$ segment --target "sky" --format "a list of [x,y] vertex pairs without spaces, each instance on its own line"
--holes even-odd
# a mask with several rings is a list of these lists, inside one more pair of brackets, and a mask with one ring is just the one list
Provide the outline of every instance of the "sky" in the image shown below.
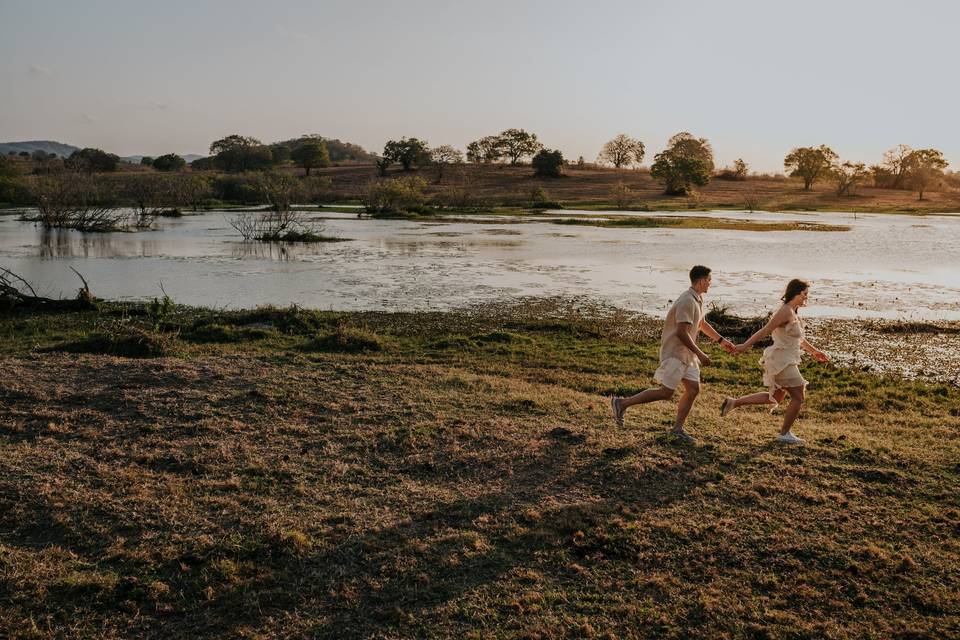
[[622,132],[646,143],[648,164],[671,135],[684,130],[711,141],[719,167],[742,157],[756,171],[782,171],[783,156],[793,147],[828,144],[845,160],[875,163],[895,144],[939,148],[960,171],[960,47],[954,33],[960,22],[960,4],[951,0],[902,2],[845,0],[786,2],[780,0],[566,1],[513,0],[297,1],[97,1],[0,0],[0,142],[44,139],[101,148],[120,155],[206,154],[211,141],[236,132],[270,142],[312,133],[352,142],[378,153],[387,140],[407,136],[464,149],[468,142],[512,127],[525,128],[570,159],[594,160],[605,141]]

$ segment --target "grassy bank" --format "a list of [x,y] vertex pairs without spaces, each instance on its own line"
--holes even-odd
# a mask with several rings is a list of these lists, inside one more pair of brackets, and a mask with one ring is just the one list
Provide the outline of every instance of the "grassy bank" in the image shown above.
[[[427,196],[435,197],[451,190],[469,194],[469,198],[480,206],[536,206],[536,197],[558,202],[569,208],[614,210],[614,188],[621,182],[631,190],[628,209],[643,211],[687,211],[708,210],[825,211],[921,214],[927,213],[960,212],[960,190],[946,186],[943,191],[926,193],[921,202],[915,192],[859,186],[853,195],[838,197],[830,182],[817,182],[809,192],[798,179],[753,176],[743,181],[712,180],[709,184],[699,189],[696,197],[669,197],[664,195],[662,185],[651,178],[648,171],[566,167],[564,177],[557,179],[536,179],[530,166],[488,165],[465,165],[447,171],[440,182],[435,168],[425,168],[411,173],[427,180]],[[375,167],[355,165],[322,169],[316,173],[331,180],[331,197],[344,201],[354,201],[365,193],[369,182],[376,179]],[[398,169],[390,171],[390,178],[405,174]]]
[[960,633],[960,495],[960,392],[949,385],[902,381],[829,365],[805,364],[811,397],[797,428],[809,445],[787,449],[772,442],[779,417],[744,409],[721,421],[716,412],[722,396],[758,388],[756,353],[738,360],[717,351],[688,427],[700,439],[693,447],[664,437],[674,410],[669,402],[629,412],[624,429],[613,426],[605,396],[645,387],[656,363],[658,324],[641,317],[586,308],[487,308],[468,313],[355,314],[266,309],[232,312],[107,303],[99,310],[68,313],[5,312],[0,319],[0,637],[198,638],[360,637],[943,638]]
[[683,217],[630,216],[625,217],[572,218],[552,219],[547,221],[557,224],[581,226],[596,226],[606,228],[660,228],[664,227],[680,229],[712,229],[746,231],[849,231],[849,226],[799,222],[758,222],[743,220],[695,216]]

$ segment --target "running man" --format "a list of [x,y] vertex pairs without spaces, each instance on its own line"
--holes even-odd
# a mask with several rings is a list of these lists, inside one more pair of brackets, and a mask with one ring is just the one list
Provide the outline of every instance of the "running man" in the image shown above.
[[671,433],[689,442],[693,442],[694,438],[684,430],[684,424],[700,389],[700,365],[710,365],[711,359],[697,345],[696,340],[700,330],[729,353],[735,353],[735,346],[722,336],[704,319],[703,296],[709,289],[712,281],[711,269],[698,264],[689,271],[691,287],[678,297],[667,313],[663,329],[660,352],[660,364],[654,375],[654,379],[661,386],[650,388],[627,398],[611,397],[611,403],[616,424],[623,427],[625,410],[630,406],[671,399],[681,382],[685,391],[679,402],[676,419]]

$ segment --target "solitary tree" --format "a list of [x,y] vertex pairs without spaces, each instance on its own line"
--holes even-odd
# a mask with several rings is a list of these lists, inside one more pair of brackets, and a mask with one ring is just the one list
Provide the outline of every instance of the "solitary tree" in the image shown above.
[[152,163],[153,168],[159,171],[165,172],[178,171],[182,169],[186,166],[186,162],[180,155],[170,153],[157,157]]
[[831,167],[830,174],[833,178],[835,182],[837,195],[841,196],[850,194],[855,186],[867,177],[869,173],[864,163],[855,163],[848,161],[841,163],[837,160]]
[[645,154],[645,145],[640,141],[629,137],[624,134],[620,134],[604,144],[598,157],[598,162],[611,164],[618,169],[641,163]]
[[697,138],[686,132],[681,132],[672,137],[668,142],[668,148],[655,156],[655,161],[651,168],[651,176],[664,183],[666,195],[687,195],[693,192],[693,187],[707,185],[714,167],[712,149],[708,141],[702,138]]
[[431,150],[430,154],[432,162],[438,167],[438,182],[442,182],[443,176],[443,169],[445,165],[452,164],[457,164],[462,162],[463,156],[462,152],[449,145],[442,145]]
[[791,177],[801,177],[804,182],[804,189],[809,190],[814,182],[819,178],[829,175],[832,166],[839,161],[836,153],[824,144],[817,147],[807,147],[795,148],[785,157],[784,164],[785,169],[789,171]]
[[504,156],[509,158],[512,165],[518,164],[521,158],[531,156],[544,147],[538,140],[535,134],[527,133],[525,130],[512,128],[504,131],[498,136],[501,142],[501,147]]
[[413,165],[421,165],[429,161],[429,148],[427,142],[414,138],[404,138],[398,141],[391,140],[387,142],[384,148],[383,157],[393,162],[400,163],[403,167],[404,171],[410,171]]
[[330,163],[329,153],[326,145],[323,141],[311,140],[294,148],[290,155],[291,159],[299,166],[305,169],[305,175],[309,176],[312,168],[328,167]]
[[486,136],[467,145],[467,152],[466,156],[468,161],[476,163],[486,163],[495,162],[503,157],[504,153],[503,144],[503,140],[498,136]]
[[890,185],[889,186],[895,189],[905,187],[904,183],[908,169],[908,160],[913,152],[912,148],[904,144],[899,144],[894,148],[884,153],[882,167],[888,172]]
[[741,180],[746,180],[749,168],[748,164],[741,158],[735,160],[733,164],[733,169],[736,179]]
[[937,182],[943,176],[943,171],[948,165],[941,151],[934,149],[921,149],[911,151],[905,162],[907,167],[906,172],[906,181],[912,189],[918,191],[918,199],[923,200],[924,191]]
[[542,149],[533,157],[532,162],[537,177],[555,178],[560,177],[564,160],[562,154],[559,150],[554,150]]
[[149,156],[143,156],[141,159],[140,164],[146,166],[152,166],[153,164],[154,158]]

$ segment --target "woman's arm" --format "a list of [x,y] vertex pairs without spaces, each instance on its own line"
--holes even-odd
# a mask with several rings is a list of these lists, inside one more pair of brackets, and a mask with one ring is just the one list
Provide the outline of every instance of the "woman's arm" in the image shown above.
[[821,362],[825,362],[829,361],[829,356],[816,348],[805,339],[800,341],[800,345],[805,351],[817,360]]
[[787,324],[791,319],[791,311],[788,306],[784,305],[773,315],[766,325],[757,331],[748,339],[736,348],[741,352],[749,349],[756,343],[772,333],[778,327]]

